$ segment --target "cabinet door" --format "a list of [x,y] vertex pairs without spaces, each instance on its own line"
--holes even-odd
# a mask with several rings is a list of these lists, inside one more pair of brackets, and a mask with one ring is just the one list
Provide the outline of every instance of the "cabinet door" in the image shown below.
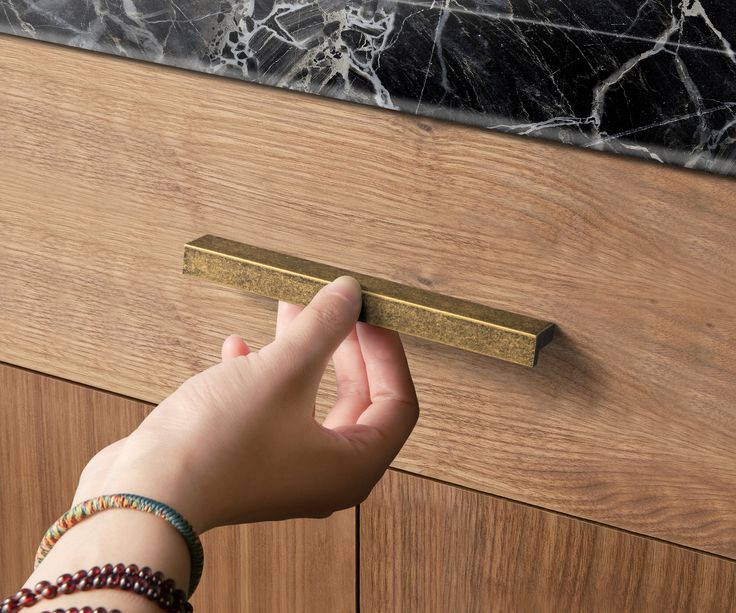
[[654,612],[736,612],[736,563],[727,559],[522,504],[390,470],[360,509],[360,600],[362,613],[499,612]]
[[[16,591],[30,573],[36,548],[44,531],[70,504],[78,476],[86,462],[98,449],[131,432],[152,407],[148,404],[0,364],[0,569],[0,597]],[[218,612],[232,611],[265,612],[353,611],[355,606],[355,512],[348,509],[325,520],[305,520],[227,527],[203,535],[207,565],[201,583],[193,600],[195,610]]]

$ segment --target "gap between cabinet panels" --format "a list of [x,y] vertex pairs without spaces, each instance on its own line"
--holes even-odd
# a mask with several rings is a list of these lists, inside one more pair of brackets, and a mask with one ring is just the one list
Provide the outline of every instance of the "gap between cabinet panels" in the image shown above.
[[355,510],[355,612],[360,613],[361,609],[361,559],[360,555],[361,533],[361,505],[356,505]]

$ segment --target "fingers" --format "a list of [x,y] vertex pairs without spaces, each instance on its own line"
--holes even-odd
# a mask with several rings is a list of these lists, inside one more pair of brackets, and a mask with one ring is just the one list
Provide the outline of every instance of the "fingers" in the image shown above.
[[418,418],[419,412],[417,397],[402,344],[398,333],[385,329],[361,323],[357,324],[357,333],[366,367],[371,403],[358,417],[357,424],[371,427],[381,435],[376,438],[372,452],[383,455],[387,466],[399,451],[410,434]]
[[332,428],[355,424],[359,416],[370,405],[370,394],[366,369],[355,326],[339,346],[332,356],[335,370],[337,386],[337,400],[323,422],[323,427]]
[[221,355],[223,361],[237,357],[249,355],[250,349],[243,339],[237,335],[229,335],[222,344]]
[[358,416],[354,425],[345,424],[334,429],[347,446],[342,448],[339,465],[335,465],[335,481],[345,489],[357,488],[361,501],[383,474],[408,438],[417,420],[419,412],[417,398],[399,335],[394,332],[358,322],[356,329],[366,369],[371,403]]
[[397,400],[416,403],[416,394],[401,340],[398,333],[387,329],[358,322],[356,329],[366,367],[370,390],[370,395],[373,402],[386,399]]
[[261,356],[275,359],[280,363],[289,364],[298,369],[313,367],[320,372],[324,370],[330,357],[348,334],[358,318],[362,301],[360,286],[352,277],[342,276],[320,290],[308,305],[297,314],[276,340],[261,351]]

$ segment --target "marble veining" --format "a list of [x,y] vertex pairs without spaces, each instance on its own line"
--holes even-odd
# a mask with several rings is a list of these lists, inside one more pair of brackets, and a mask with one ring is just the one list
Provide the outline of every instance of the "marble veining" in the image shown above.
[[442,118],[506,132],[547,138],[592,149],[611,151],[736,176],[736,3],[731,0],[260,0],[0,0],[0,32],[34,38],[417,114]]

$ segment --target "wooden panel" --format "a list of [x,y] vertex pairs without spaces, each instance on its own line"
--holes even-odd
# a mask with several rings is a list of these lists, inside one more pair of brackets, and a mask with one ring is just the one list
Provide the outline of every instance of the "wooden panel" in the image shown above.
[[[223,335],[239,331],[257,348],[272,338],[276,304],[181,275],[183,244],[207,232],[559,323],[560,337],[544,350],[534,371],[409,338],[405,341],[423,412],[415,433],[396,460],[396,467],[700,548],[736,557],[736,309],[736,181],[669,167],[510,136],[17,39],[0,37],[0,107],[3,111],[0,156],[0,359],[156,402],[188,376],[216,361]],[[319,400],[320,412],[334,399],[331,371]]]
[[[150,409],[150,405],[0,364],[0,548],[0,597],[16,591],[30,574],[36,549],[44,531],[69,506],[82,468],[96,451],[133,430]],[[201,583],[192,601],[196,611],[274,611],[295,612],[352,611],[355,607],[355,513],[352,509],[335,514],[327,520],[303,520],[222,528],[202,535],[207,563]]]
[[364,613],[412,612],[416,613],[473,612],[582,612],[720,612],[736,611],[736,562],[505,500],[390,470],[360,509],[360,610]]

